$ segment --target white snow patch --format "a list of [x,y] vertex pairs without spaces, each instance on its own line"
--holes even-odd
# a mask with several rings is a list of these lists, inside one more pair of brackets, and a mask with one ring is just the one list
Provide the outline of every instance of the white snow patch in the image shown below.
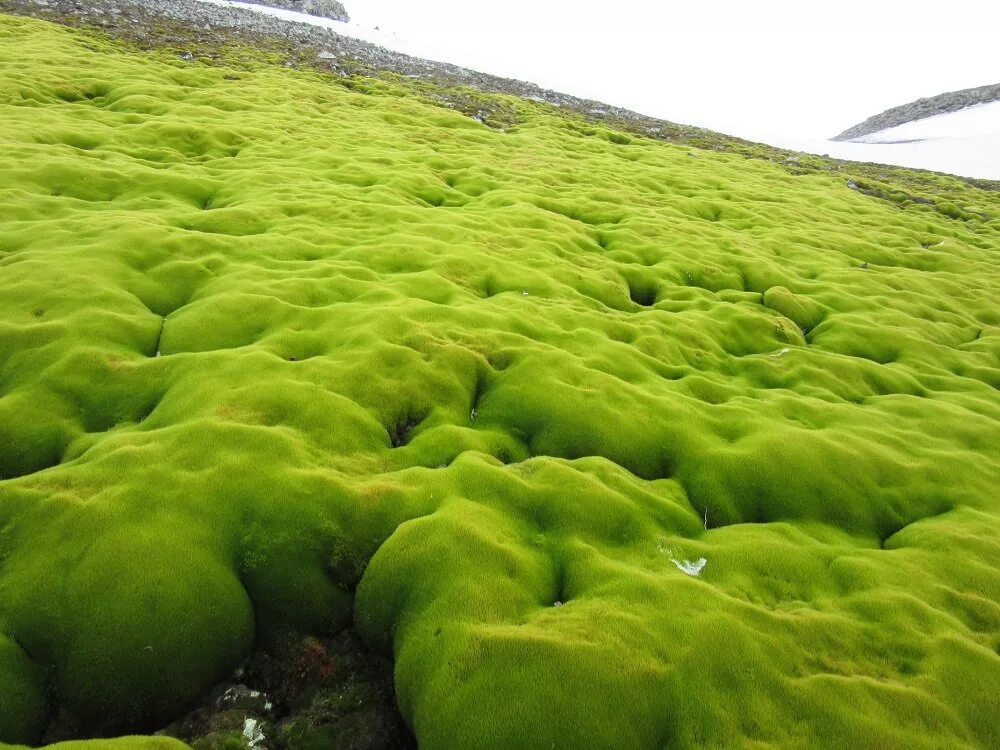
[[[385,32],[369,18],[364,24],[357,21],[343,22],[290,10],[231,0],[199,0],[210,5],[237,7],[272,16],[283,20],[298,22],[329,29],[340,35],[372,43],[384,48],[427,59],[436,60],[441,47],[422,40]],[[328,52],[324,59],[336,57]],[[355,7],[348,7],[349,12],[354,13]]]
[[976,105],[952,112],[912,121],[904,124],[854,139],[850,142],[884,144],[898,144],[905,141],[975,138],[1000,135],[1000,101]]
[[882,163],[943,172],[986,179],[1000,179],[1000,101],[998,101],[907,123],[850,141],[810,141],[798,139],[775,139],[773,145],[849,160]]
[[680,570],[686,574],[693,577],[698,577],[708,562],[706,558],[702,557],[694,561],[686,559],[681,559],[678,549],[658,543],[657,548],[659,552],[667,557]]
[[247,717],[244,722],[243,735],[247,740],[248,744],[251,749],[255,748],[263,742],[265,738],[259,722],[255,719]]
[[[814,135],[823,122],[802,112],[820,100],[785,96],[796,84],[824,90],[812,80],[823,63],[837,80],[842,79],[843,55],[825,63],[819,55],[802,68],[809,74],[783,73],[789,54],[799,48],[778,43],[760,61],[764,68],[746,66],[747,80],[760,81],[764,69],[774,75],[770,90],[748,85],[745,93],[731,87],[732,61],[721,53],[712,77],[663,93],[662,70],[687,63],[692,54],[704,53],[705,37],[696,29],[697,11],[667,3],[658,11],[648,3],[625,4],[610,34],[604,18],[579,14],[566,24],[574,9],[567,3],[540,4],[521,18],[505,5],[502,13],[477,10],[476,4],[450,4],[435,0],[421,5],[383,0],[347,5],[354,18],[349,23],[232,0],[200,0],[216,6],[236,6],[284,19],[318,26],[401,53],[512,78],[530,80],[546,88],[622,106],[675,122],[702,126],[783,148],[849,160],[884,163],[988,179],[1000,179],[1000,101],[922,120],[854,142],[834,142]],[[690,23],[674,23],[683,33],[666,45],[660,25],[645,17],[657,13],[666,18],[688,13]],[[739,53],[739,39],[754,36],[734,27],[718,39],[730,45],[730,56]],[[887,90],[876,97],[873,90],[859,92],[874,102],[892,94]],[[779,37],[794,40],[797,30],[790,28]],[[723,89],[725,96],[708,96],[704,92]],[[596,57],[592,50],[599,45],[605,54]],[[743,11],[733,3],[734,20]],[[392,26],[406,32],[385,31]],[[616,66],[607,61],[622,58]]]
[[681,571],[690,576],[694,577],[698,577],[707,563],[707,559],[703,557],[695,561],[672,559],[671,560]]

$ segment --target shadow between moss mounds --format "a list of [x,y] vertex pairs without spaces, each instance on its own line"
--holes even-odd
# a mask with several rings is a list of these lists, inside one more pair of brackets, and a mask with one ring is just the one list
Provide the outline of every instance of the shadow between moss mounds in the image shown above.
[[[396,709],[391,660],[368,649],[350,627],[328,638],[285,636],[269,651],[257,650],[243,662],[229,679],[216,685],[196,705],[154,735],[178,739],[196,750],[275,750],[414,750],[417,743]],[[46,745],[87,737],[69,716],[59,714],[49,726],[41,742]]]
[[[23,183],[15,210],[34,221],[3,236],[4,326],[12,354],[3,362],[3,414],[15,440],[42,439],[47,419],[72,439],[67,461],[0,484],[4,628],[0,656],[23,668],[26,689],[43,684],[29,661],[61,678],[54,700],[91,719],[139,716],[158,729],[281,627],[325,634],[350,622],[395,658],[400,709],[427,747],[692,746],[876,731],[884,746],[901,745],[908,718],[932,715],[938,740],[993,731],[975,723],[987,701],[966,686],[989,683],[991,613],[963,589],[987,590],[991,569],[961,562],[990,553],[996,398],[993,229],[976,217],[958,222],[917,204],[899,210],[832,179],[796,179],[774,165],[656,144],[530,108],[536,122],[504,134],[368,79],[338,89],[334,78],[265,68],[246,75],[163,54],[93,55],[120,46],[33,21],[5,18],[3,24],[34,29],[0,52],[7,70],[21,70],[17,49],[33,50],[38,73],[0,137],[42,165],[0,162]],[[178,732],[228,743],[295,733],[264,713],[218,718],[228,703],[273,698],[265,681],[230,683]],[[131,113],[102,108],[102,86],[65,98],[83,58]],[[321,683],[335,647],[320,640],[287,647]],[[208,140],[166,102],[199,101],[219,122]],[[104,175],[76,197],[56,195],[34,176]],[[116,150],[57,145],[60,133],[86,131]],[[231,135],[274,120],[237,159]],[[318,100],[336,103],[345,117],[299,116]],[[128,186],[95,169],[95,152],[130,177]],[[939,700],[958,683],[966,720]],[[152,122],[130,131],[116,122],[150,110]],[[133,96],[131,76],[146,77],[155,96]],[[38,103],[52,115],[44,142],[38,143]],[[878,727],[858,726],[857,703],[864,700]],[[172,141],[162,171],[145,157]],[[444,200],[456,186],[479,201]],[[771,717],[768,726],[740,725],[742,717]],[[976,192],[940,177],[944,192]],[[314,710],[326,716],[339,706],[333,697]],[[287,171],[290,137],[300,158]],[[367,173],[342,154],[371,160]]]

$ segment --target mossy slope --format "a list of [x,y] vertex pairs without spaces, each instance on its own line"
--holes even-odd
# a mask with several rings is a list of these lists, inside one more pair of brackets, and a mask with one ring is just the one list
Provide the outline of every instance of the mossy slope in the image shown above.
[[[189,746],[173,738],[158,736],[128,736],[111,739],[70,741],[54,743],[45,746],[45,750],[187,750]],[[0,742],[0,746],[12,750],[26,750],[27,746],[17,745],[5,745]]]
[[[145,53],[37,21],[0,18],[0,708],[0,741],[37,742],[53,717],[83,735],[160,727],[235,666],[256,641],[267,645],[283,631],[330,632],[353,619],[370,642],[394,653],[400,708],[423,747],[812,747],[836,742],[864,747],[984,747],[1000,745],[1000,224],[1000,198],[946,176],[922,179],[938,205],[880,199],[851,188],[840,173],[795,174],[772,162],[673,146],[599,129],[519,101],[520,124],[505,133],[425,102],[400,82],[347,81],[272,66],[210,67]],[[677,565],[707,558],[698,578]]]

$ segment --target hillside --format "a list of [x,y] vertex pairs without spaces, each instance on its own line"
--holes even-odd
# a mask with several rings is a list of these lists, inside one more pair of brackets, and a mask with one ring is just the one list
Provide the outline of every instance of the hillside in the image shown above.
[[[354,650],[332,645],[343,632],[390,660],[398,711],[420,748],[1000,747],[1000,207],[996,184],[797,155],[697,131],[628,132],[549,104],[392,74],[353,75],[259,38],[252,45],[146,36],[145,47],[41,21],[0,14],[0,741],[29,744],[166,729],[199,748],[389,747],[395,740],[349,741],[372,728],[344,706],[368,702],[367,675],[318,706],[313,685],[365,670]],[[285,702],[309,717],[291,720],[249,700],[232,709],[244,722],[200,738],[182,721],[211,691],[304,637],[287,677],[311,683]],[[175,748],[182,744],[161,736],[68,747]]]
[[1000,100],[1000,84],[997,84],[944,93],[891,108],[847,129],[831,140],[844,141],[852,140],[918,120],[958,111],[972,106],[991,103]]

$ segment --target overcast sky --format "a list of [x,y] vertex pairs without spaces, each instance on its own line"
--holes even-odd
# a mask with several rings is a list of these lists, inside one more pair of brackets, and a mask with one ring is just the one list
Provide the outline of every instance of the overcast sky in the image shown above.
[[998,43],[1000,1],[968,0],[928,3],[917,0],[840,0],[836,3],[804,0],[693,0],[657,2],[653,0],[611,0],[599,3],[574,0],[503,0],[497,3],[462,0],[344,0],[354,22],[363,27],[379,25],[382,35],[393,35],[406,51],[502,75],[534,81],[543,86],[623,106],[666,119],[773,142],[788,138],[826,138],[888,107],[946,91],[1000,82]]

